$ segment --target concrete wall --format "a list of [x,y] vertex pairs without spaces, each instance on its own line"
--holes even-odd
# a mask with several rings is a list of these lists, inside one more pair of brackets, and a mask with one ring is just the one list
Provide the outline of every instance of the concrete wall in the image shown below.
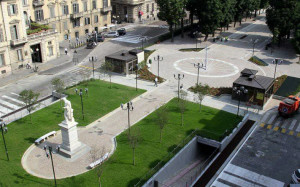
[[157,182],[162,182],[166,179],[170,178],[171,177],[175,174],[175,172],[180,170],[187,166],[192,161],[197,159],[199,155],[199,151],[198,147],[199,145],[197,141],[197,137],[195,137],[182,149],[163,167],[151,178],[142,186],[145,187],[150,187],[154,186],[154,180],[159,181]]

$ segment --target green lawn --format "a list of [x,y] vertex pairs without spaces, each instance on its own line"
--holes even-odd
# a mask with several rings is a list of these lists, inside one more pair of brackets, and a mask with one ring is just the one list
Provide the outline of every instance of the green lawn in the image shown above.
[[[132,166],[132,151],[127,140],[127,132],[124,132],[117,137],[117,149],[108,162],[105,163],[105,169],[102,178],[102,185],[105,187],[114,187],[133,186],[139,179],[162,159],[184,138],[197,128],[205,132],[214,132],[207,135],[215,139],[219,139],[223,134],[226,129],[233,129],[237,124],[240,119],[237,119],[235,115],[208,107],[203,106],[201,112],[199,112],[199,105],[192,103],[188,103],[187,110],[185,114],[185,125],[181,127],[180,120],[180,115],[177,106],[177,99],[173,99],[167,104],[169,112],[169,122],[164,130],[162,143],[159,143],[159,129],[155,122],[156,113],[152,113],[144,119],[131,128],[133,132],[139,129],[141,136],[141,141],[136,150],[136,166]],[[8,146],[12,161],[8,162],[5,159],[5,152],[0,148],[0,164],[1,184],[11,186],[15,185],[30,186],[44,186],[53,185],[53,181],[41,179],[31,176],[22,169],[20,161],[23,153],[30,145],[33,139],[51,130],[55,127],[57,130],[56,123],[57,119],[48,120],[44,123],[40,121],[34,125],[24,124],[29,119],[25,119],[10,125],[10,134],[7,134]],[[65,179],[58,181],[59,186],[98,186],[97,178],[94,170],[78,176]],[[33,115],[43,115],[39,113],[49,114],[47,116],[55,116],[52,118],[58,118],[59,113],[54,113],[59,103],[46,109],[50,111],[40,111]],[[33,120],[36,119],[38,116],[34,116]],[[54,123],[53,125],[47,125]]]

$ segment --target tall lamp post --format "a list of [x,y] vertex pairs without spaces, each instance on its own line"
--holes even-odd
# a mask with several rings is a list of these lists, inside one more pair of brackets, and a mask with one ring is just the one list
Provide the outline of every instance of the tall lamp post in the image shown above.
[[[55,170],[53,160],[53,155],[52,157],[53,151],[52,146],[49,146],[45,145],[44,148],[45,154],[46,152],[46,157],[49,158],[50,156],[51,160],[53,173],[54,178],[55,186],[57,186],[56,179]],[[56,151],[58,152],[60,151],[60,147],[59,144],[56,148]],[[47,149],[48,147],[48,152],[50,153],[47,153]]]
[[94,62],[98,61],[97,60],[97,57],[95,56],[91,56],[93,57],[89,57],[89,61],[92,63],[93,71],[93,79],[94,77],[94,69],[95,71],[94,66]]
[[148,41],[147,40],[147,38],[145,37],[140,37],[139,39],[142,43],[142,50],[144,50],[144,42]]
[[6,153],[7,159],[9,162],[9,157],[7,148],[5,139],[4,134],[8,132],[7,126],[5,122],[4,122],[2,118],[0,118],[0,127],[2,134],[4,145]]
[[236,95],[238,95],[238,103],[237,118],[239,114],[239,110],[241,98],[242,96],[247,94],[248,92],[248,90],[243,87],[245,86],[240,86],[242,87],[234,87],[233,90]]
[[254,55],[254,49],[256,44],[258,43],[259,39],[254,39],[256,40],[252,39],[250,41],[252,45],[253,49],[252,58]]
[[160,57],[160,55],[157,55],[156,59],[154,56],[154,61],[157,61],[158,63],[158,79],[159,77],[159,67],[160,63],[159,65],[160,61],[163,61],[163,57]]
[[83,103],[83,97],[82,99],[83,93],[81,88],[79,94],[79,95],[81,98],[82,114],[82,117],[84,121],[84,116]]
[[279,64],[280,65],[283,61],[284,60],[275,59],[271,62],[274,64],[275,64],[274,78],[275,80],[276,76],[277,66]]
[[129,135],[130,133],[130,111],[133,111],[134,107],[133,109],[133,105],[131,101],[129,101],[129,102],[125,104],[121,104],[121,109],[123,110],[127,110],[128,112],[128,123]]
[[179,101],[180,87],[180,79],[181,81],[184,77],[184,74],[180,75],[182,74],[177,74],[177,77],[174,73],[174,77],[177,81],[178,79],[178,101]]
[[198,63],[196,64],[195,62],[194,67],[197,68],[198,72],[197,73],[197,86],[199,83],[199,73],[200,69],[202,69],[206,70],[206,65],[205,67],[202,63]]

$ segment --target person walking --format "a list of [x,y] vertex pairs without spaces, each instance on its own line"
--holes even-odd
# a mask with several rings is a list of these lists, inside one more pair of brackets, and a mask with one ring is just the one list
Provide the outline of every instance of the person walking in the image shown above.
[[158,85],[158,81],[157,76],[154,81],[155,83],[156,88]]
[[66,49],[65,47],[65,53],[67,56],[68,51],[67,47]]

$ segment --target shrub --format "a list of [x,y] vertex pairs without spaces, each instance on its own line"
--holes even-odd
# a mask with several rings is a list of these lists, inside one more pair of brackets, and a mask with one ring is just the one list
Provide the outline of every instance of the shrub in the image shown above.
[[260,66],[268,66],[268,64],[262,60],[255,56],[252,57],[248,60]]

